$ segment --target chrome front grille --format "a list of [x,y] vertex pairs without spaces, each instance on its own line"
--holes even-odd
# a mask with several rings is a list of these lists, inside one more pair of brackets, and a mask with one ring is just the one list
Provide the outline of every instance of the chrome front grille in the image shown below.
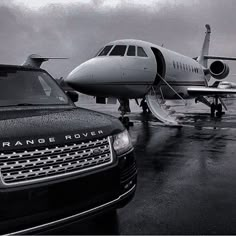
[[108,138],[104,138],[93,141],[85,142],[77,144],[72,144],[61,146],[44,148],[21,152],[3,153],[0,154],[0,164],[1,180],[3,185],[14,185],[25,184],[60,177],[66,175],[83,172],[92,169],[96,169],[111,164],[113,161],[110,139]]

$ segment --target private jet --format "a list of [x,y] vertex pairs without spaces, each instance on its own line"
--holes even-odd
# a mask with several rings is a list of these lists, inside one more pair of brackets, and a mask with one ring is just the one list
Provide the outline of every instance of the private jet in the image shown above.
[[[236,88],[225,88],[217,87],[218,83],[210,87],[209,82],[212,77],[219,81],[226,79],[230,72],[229,66],[224,62],[227,60],[236,60],[236,58],[213,56],[209,56],[209,50],[211,30],[210,25],[206,25],[206,33],[200,56],[195,58],[191,58],[151,43],[143,41],[131,39],[118,40],[109,43],[100,50],[95,57],[85,62],[74,69],[65,80],[66,83],[79,92],[96,97],[97,103],[104,103],[118,99],[120,103],[121,120],[127,123],[127,117],[123,116],[128,112],[130,112],[129,101],[131,99],[145,98],[149,108],[153,115],[159,120],[168,125],[179,125],[180,121],[173,114],[173,113],[165,103],[166,100],[173,99],[181,99],[185,105],[187,99],[191,99],[195,98],[195,102],[200,102],[210,107],[212,116],[221,116],[224,114],[223,109],[228,110],[222,99],[223,96],[230,94],[236,94]],[[214,60],[208,67],[208,60]]]
[[231,82],[227,81],[223,81],[219,83],[218,88],[225,89],[233,89],[231,88],[236,89],[236,83]]

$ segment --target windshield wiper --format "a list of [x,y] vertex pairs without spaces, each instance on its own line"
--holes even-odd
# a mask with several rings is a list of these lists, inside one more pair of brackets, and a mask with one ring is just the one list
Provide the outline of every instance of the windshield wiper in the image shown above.
[[37,104],[29,103],[17,103],[19,104],[15,104],[3,105],[4,106],[0,105],[0,107],[27,107],[27,106],[31,107],[38,106],[36,107],[41,106],[66,106],[70,104],[39,104],[35,103]]
[[16,104],[2,105],[4,106],[1,105],[0,107],[20,107],[23,106],[21,107],[28,106],[43,106],[48,104],[39,104],[25,103],[18,103],[20,104]]
[[10,105],[13,106],[41,106],[46,104],[39,104],[25,103],[18,103],[20,104]]

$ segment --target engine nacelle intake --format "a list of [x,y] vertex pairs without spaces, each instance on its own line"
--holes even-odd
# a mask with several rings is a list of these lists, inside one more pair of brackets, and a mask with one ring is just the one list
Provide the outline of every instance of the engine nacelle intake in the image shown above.
[[214,61],[210,66],[209,70],[212,77],[219,80],[225,79],[229,74],[230,70],[228,65],[225,62],[221,61]]

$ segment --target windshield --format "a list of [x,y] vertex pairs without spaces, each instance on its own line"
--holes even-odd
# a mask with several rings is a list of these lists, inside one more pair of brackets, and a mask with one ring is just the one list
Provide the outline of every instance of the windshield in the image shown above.
[[110,51],[113,46],[114,45],[109,45],[105,47],[98,55],[99,56],[106,56]]
[[68,99],[67,97],[49,75],[43,71],[31,70],[24,69],[12,67],[0,67],[0,107],[5,106],[42,105],[63,105],[68,104]]

